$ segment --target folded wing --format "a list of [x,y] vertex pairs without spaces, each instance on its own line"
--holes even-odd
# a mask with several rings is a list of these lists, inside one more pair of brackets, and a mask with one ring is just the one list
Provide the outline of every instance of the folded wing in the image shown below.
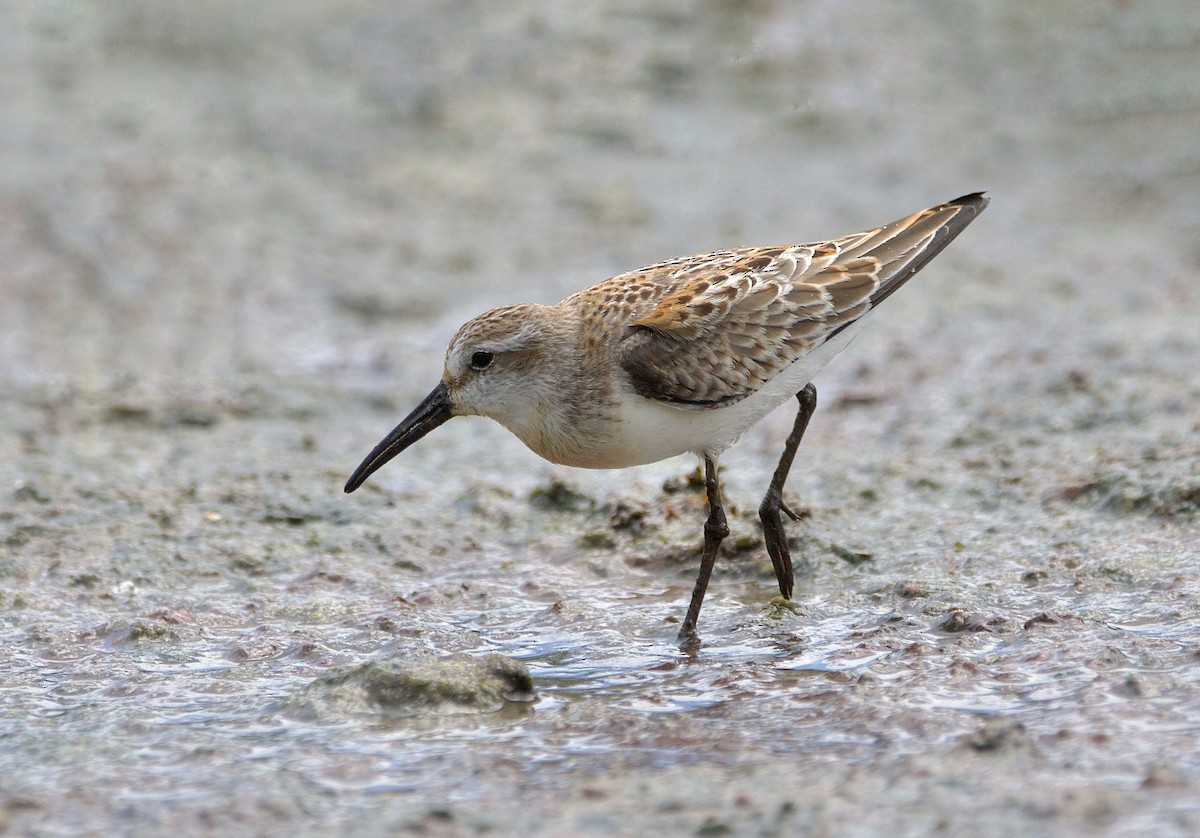
[[921,269],[987,206],[987,196],[974,193],[869,231],[826,242],[778,247],[746,248],[666,263],[656,269],[671,268],[669,275],[656,281],[669,285],[655,307],[630,323],[621,343],[621,362],[637,393],[645,397],[691,409],[705,409],[730,404],[751,395],[791,363],[863,316]]

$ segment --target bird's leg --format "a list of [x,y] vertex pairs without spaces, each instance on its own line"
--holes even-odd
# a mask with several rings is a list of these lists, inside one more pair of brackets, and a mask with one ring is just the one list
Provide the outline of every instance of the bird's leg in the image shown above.
[[688,610],[679,633],[679,639],[686,641],[691,641],[697,638],[696,626],[698,618],[720,545],[729,532],[723,507],[716,463],[712,457],[704,456],[705,482],[709,512],[704,528],[704,548],[700,568]]
[[794,586],[794,578],[791,556],[780,512],[781,510],[794,520],[800,519],[783,501],[782,491],[796,452],[811,417],[816,407],[817,397],[815,387],[810,383],[796,394],[799,404],[799,410],[767,492],[759,508],[759,515],[763,529],[765,543],[775,571],[781,594],[786,600],[791,598]]

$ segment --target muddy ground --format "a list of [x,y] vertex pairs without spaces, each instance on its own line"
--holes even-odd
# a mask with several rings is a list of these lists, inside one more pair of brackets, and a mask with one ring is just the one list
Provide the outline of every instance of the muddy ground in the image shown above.
[[[1193,834],[1200,830],[1200,285],[1200,18],[1193,3],[779,2],[548,3],[121,0],[104,3],[0,2],[0,448],[0,831],[12,834],[928,834]],[[778,600],[753,513],[791,423],[790,406],[767,419],[722,459],[733,532],[701,618],[705,645],[690,657],[674,641],[694,575],[704,510],[686,458],[618,473],[551,467],[488,421],[456,419],[346,497],[340,486],[367,450],[437,382],[445,341],[463,319],[501,302],[547,302],[620,271],[685,253],[842,235],[980,188],[994,196],[987,213],[900,294],[817,380],[821,400],[787,493],[806,518],[790,528],[807,569],[792,606]],[[421,680],[444,657],[448,680]]]

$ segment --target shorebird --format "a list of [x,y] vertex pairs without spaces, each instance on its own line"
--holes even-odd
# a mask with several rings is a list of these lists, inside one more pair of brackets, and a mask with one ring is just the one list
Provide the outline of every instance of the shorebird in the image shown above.
[[692,641],[719,546],[728,532],[717,468],[718,457],[758,421],[794,395],[800,407],[758,513],[782,597],[791,599],[794,584],[792,562],[781,512],[798,519],[782,498],[784,484],[817,400],[812,378],[853,339],[866,315],[928,263],[988,205],[988,196],[976,192],[861,233],[816,243],[734,249],[671,260],[615,276],[552,305],[520,304],[493,309],[465,323],[450,340],[440,384],[360,463],[344,487],[351,493],[381,466],[452,417],[476,415],[497,420],[537,454],[554,463],[583,468],[624,468],[692,452],[703,460],[708,507],[700,569],[679,638]]

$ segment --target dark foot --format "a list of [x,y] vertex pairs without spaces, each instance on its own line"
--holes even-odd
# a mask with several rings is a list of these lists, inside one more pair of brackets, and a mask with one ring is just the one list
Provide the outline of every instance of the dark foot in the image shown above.
[[793,520],[799,520],[783,502],[780,494],[772,489],[767,494],[759,508],[759,515],[763,530],[765,544],[776,575],[781,595],[786,599],[790,599],[794,589],[794,574],[790,551],[780,511],[784,509]]
[[786,513],[793,521],[799,520],[799,516],[789,508],[783,499],[782,492],[796,452],[815,408],[817,399],[815,387],[810,383],[797,394],[799,409],[770,485],[759,509],[759,516],[763,527],[764,539],[774,569],[781,594],[786,599],[790,599],[794,589],[794,572],[786,534],[780,512]]
[[716,462],[706,455],[705,460],[705,481],[709,510],[709,515],[704,527],[705,540],[701,564],[689,607],[678,635],[682,648],[690,653],[694,652],[699,642],[696,626],[703,601],[715,562],[719,546],[729,531],[723,509]]

